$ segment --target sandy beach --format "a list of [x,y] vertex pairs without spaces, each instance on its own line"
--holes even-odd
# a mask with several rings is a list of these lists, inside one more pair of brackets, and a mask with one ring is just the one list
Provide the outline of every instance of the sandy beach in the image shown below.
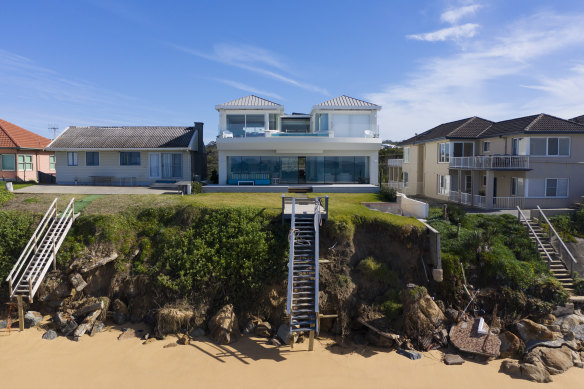
[[219,346],[207,341],[194,341],[189,345],[164,348],[167,344],[176,342],[176,337],[171,337],[145,345],[137,338],[118,340],[119,329],[110,328],[94,337],[84,336],[79,343],[62,337],[49,341],[41,339],[42,329],[33,329],[0,334],[0,370],[3,387],[13,387],[28,382],[40,385],[45,388],[169,387],[306,388],[352,387],[373,388],[381,387],[402,388],[525,388],[540,385],[549,388],[580,388],[584,381],[584,370],[573,368],[562,375],[552,377],[554,382],[547,384],[536,384],[497,373],[502,360],[494,361],[486,365],[468,361],[463,366],[446,366],[441,361],[442,352],[436,351],[424,353],[421,360],[412,361],[393,352],[368,348],[342,349],[329,339],[318,339],[315,343],[315,352],[307,352],[307,343],[296,345],[295,349],[268,345],[265,339],[244,337],[232,345]]

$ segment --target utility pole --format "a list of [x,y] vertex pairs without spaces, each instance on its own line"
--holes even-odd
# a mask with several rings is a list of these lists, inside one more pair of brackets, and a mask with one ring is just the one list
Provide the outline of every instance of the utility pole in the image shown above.
[[56,135],[58,128],[59,127],[53,124],[49,124],[48,129],[53,131],[53,136],[52,140],[56,139]]

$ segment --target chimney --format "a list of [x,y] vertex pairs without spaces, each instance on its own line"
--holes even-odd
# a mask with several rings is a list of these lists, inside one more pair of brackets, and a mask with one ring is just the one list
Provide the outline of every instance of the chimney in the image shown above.
[[201,153],[204,149],[203,131],[203,127],[204,123],[202,122],[194,122],[194,127],[197,132],[198,136],[197,143],[199,153],[200,151]]

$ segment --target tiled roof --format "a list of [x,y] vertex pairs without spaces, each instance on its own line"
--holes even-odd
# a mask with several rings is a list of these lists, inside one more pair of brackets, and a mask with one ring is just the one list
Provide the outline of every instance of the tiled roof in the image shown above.
[[480,135],[481,138],[516,133],[543,133],[580,132],[584,133],[584,125],[572,121],[559,118],[545,114],[539,114],[498,122],[494,124]]
[[342,95],[326,101],[314,106],[313,109],[344,109],[342,108],[351,109],[374,109],[378,110],[382,108],[381,107],[366,101],[358,99],[344,95]]
[[4,120],[0,119],[0,147],[5,148],[16,148],[39,149],[43,149],[50,143],[49,139],[36,134]]
[[569,120],[580,124],[584,124],[584,115],[580,115],[582,116],[578,116],[571,119]]
[[466,122],[451,132],[446,136],[449,138],[475,138],[483,132],[493,124],[493,122],[475,116],[466,121]]
[[249,95],[244,97],[229,101],[225,103],[216,106],[215,109],[224,109],[228,108],[237,109],[248,109],[253,108],[257,109],[268,108],[274,108],[276,109],[284,107],[282,105],[254,95]]
[[[401,144],[406,144],[422,142],[438,139],[442,139],[447,137],[450,134],[473,121],[474,117],[470,118],[467,118],[451,122],[441,124],[433,128],[406,140],[399,143]],[[485,119],[476,118],[482,121]],[[482,122],[477,122],[478,124]]]
[[120,149],[163,148],[186,148],[190,145],[191,140],[195,133],[195,127],[142,126],[122,127],[74,127],[69,127],[58,137],[51,144],[49,149]]

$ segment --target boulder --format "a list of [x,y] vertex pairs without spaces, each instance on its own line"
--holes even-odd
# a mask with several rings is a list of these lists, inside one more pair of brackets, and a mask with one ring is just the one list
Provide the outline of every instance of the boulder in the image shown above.
[[255,328],[254,332],[256,336],[260,337],[269,338],[271,335],[272,329],[270,323],[266,322],[260,322]]
[[92,337],[96,334],[103,331],[104,327],[104,323],[101,321],[96,321],[93,326],[91,330],[90,335]]
[[41,314],[39,312],[35,311],[27,311],[24,316],[24,323],[27,328],[36,326],[41,322],[43,318]]
[[539,319],[539,323],[548,326],[554,324],[554,323],[557,319],[556,318],[553,314],[547,314]]
[[76,329],[78,325],[76,321],[72,319],[69,319],[65,321],[63,325],[59,328],[62,334],[62,335],[67,336],[71,335]]
[[86,317],[83,321],[75,330],[73,336],[74,334],[74,339],[75,341],[79,341],[80,339],[86,332],[91,330],[97,318],[101,313],[101,310],[98,310],[94,311]]
[[443,359],[445,364],[448,365],[462,365],[465,361],[459,355],[455,354],[445,354]]
[[397,353],[408,358],[412,360],[416,360],[421,359],[421,354],[418,352],[411,350],[397,349]]
[[584,317],[575,314],[572,314],[561,317],[554,323],[558,325],[563,333],[570,331],[574,331],[579,325],[584,324]]
[[93,312],[97,310],[102,310],[104,309],[104,305],[103,301],[98,301],[100,302],[90,303],[86,304],[82,306],[75,311],[74,316],[79,320],[83,318],[86,314]]
[[48,330],[42,335],[42,339],[48,340],[52,340],[57,338],[58,337],[57,333],[53,330]]
[[518,361],[514,360],[506,360],[501,363],[499,371],[500,373],[504,373],[509,375],[512,377],[516,378],[520,378],[521,376],[521,369],[520,364]]
[[572,314],[574,314],[574,304],[572,303],[567,303],[566,305],[562,307],[560,306],[556,308],[553,312],[553,315],[557,317],[564,316]]
[[117,298],[112,304],[112,318],[115,324],[121,325],[125,323],[128,319],[129,315],[129,311],[127,306],[124,302]]
[[521,363],[520,365],[521,377],[528,380],[540,383],[547,383],[552,381],[551,377],[543,364],[541,362],[537,363]]
[[8,323],[7,320],[0,320],[0,329],[4,329],[7,328]]
[[556,340],[556,335],[545,326],[534,322],[528,319],[523,319],[515,324],[515,332],[526,344],[538,342],[543,341]]
[[554,375],[562,373],[573,366],[572,352],[567,346],[563,346],[559,348],[538,347],[529,352],[523,360],[527,363],[531,363],[536,364],[540,362],[544,365],[549,374]]
[[78,292],[82,291],[88,284],[87,283],[80,274],[76,272],[77,273],[73,273],[69,276],[69,280],[73,288]]
[[240,336],[238,325],[238,321],[234,311],[234,308],[232,304],[228,304],[221,308],[209,321],[208,325],[210,333],[210,337],[218,344],[228,344],[233,342]]
[[421,287],[415,287],[410,289],[406,290],[404,300],[403,310],[404,310],[403,316],[404,320],[403,325],[407,336],[413,339],[419,339],[427,336],[431,336],[438,331],[442,329],[446,321],[446,317],[435,302],[427,293],[425,288]]
[[288,324],[281,324],[277,332],[277,336],[282,342],[284,344],[288,345],[296,342],[298,338],[298,334],[296,332],[292,333],[290,333],[290,328]]
[[500,351],[500,358],[508,358],[519,357],[522,355],[525,348],[525,345],[522,340],[517,337],[516,335],[509,331],[505,331],[498,335],[501,342]]

